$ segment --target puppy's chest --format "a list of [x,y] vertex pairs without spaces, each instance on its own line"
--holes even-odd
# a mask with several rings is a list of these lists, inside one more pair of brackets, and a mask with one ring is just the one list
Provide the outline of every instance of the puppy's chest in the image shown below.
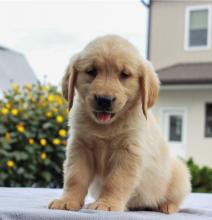
[[103,176],[107,175],[107,174],[109,170],[112,157],[114,153],[114,149],[112,147],[112,143],[99,140],[98,143],[94,149],[93,147],[93,156],[94,164],[95,174],[99,176]]

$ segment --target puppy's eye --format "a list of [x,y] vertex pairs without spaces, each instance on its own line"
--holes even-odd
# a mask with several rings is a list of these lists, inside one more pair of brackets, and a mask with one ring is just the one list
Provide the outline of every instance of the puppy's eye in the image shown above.
[[119,74],[119,78],[122,80],[125,80],[130,77],[130,74],[126,73],[125,71],[121,71],[120,76]]
[[85,73],[95,78],[97,74],[98,73],[96,68],[91,68],[89,69],[88,69],[84,72],[87,72]]

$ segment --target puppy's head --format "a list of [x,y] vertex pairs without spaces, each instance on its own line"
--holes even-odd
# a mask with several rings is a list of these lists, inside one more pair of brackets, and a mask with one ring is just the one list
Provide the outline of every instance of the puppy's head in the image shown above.
[[127,40],[117,36],[108,35],[96,39],[86,46],[84,50],[73,57],[68,67],[62,83],[63,95],[68,101],[69,105],[69,109],[72,107],[74,95],[74,89],[76,88],[80,97],[81,102],[84,106],[85,109],[92,119],[101,124],[109,124],[129,109],[132,105],[141,100],[141,109],[146,118],[147,116],[147,109],[153,106],[158,95],[159,85],[159,81],[150,63],[142,58],[141,57],[136,49]]

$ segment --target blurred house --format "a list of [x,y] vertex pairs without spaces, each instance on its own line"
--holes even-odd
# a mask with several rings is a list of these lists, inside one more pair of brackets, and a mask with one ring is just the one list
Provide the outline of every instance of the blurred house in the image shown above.
[[185,1],[169,1],[151,0],[149,17],[150,22],[149,29],[149,40],[148,57],[154,65],[162,83],[161,88],[160,97],[156,106],[153,110],[159,122],[165,137],[168,142],[173,153],[185,158],[193,157],[197,163],[212,166],[212,1],[204,1],[200,0],[192,1],[191,0]]
[[17,52],[4,47],[0,47],[0,97],[4,90],[6,90],[11,87],[11,83],[16,83],[20,85],[23,85],[27,83],[34,83],[38,80],[37,79],[32,69],[23,54]]

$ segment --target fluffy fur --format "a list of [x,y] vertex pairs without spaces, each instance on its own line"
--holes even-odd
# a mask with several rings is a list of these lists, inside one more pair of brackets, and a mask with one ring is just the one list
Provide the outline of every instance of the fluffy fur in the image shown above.
[[[87,45],[83,51],[73,57],[63,79],[62,87],[64,96],[69,101],[69,108],[73,107],[70,114],[70,136],[66,153],[66,160],[64,164],[64,189],[62,197],[53,201],[48,206],[52,209],[79,210],[83,206],[89,187],[96,201],[87,207],[90,209],[113,211],[122,211],[126,209],[146,208],[167,213],[172,213],[178,211],[181,202],[191,189],[189,172],[185,165],[179,160],[170,156],[169,149],[162,136],[155,120],[149,108],[153,106],[157,98],[159,89],[159,80],[151,64],[143,58],[130,42],[118,36],[108,35],[96,39]],[[104,123],[96,118],[94,112],[95,106],[94,95],[104,95],[116,97],[113,108],[114,117]]]

